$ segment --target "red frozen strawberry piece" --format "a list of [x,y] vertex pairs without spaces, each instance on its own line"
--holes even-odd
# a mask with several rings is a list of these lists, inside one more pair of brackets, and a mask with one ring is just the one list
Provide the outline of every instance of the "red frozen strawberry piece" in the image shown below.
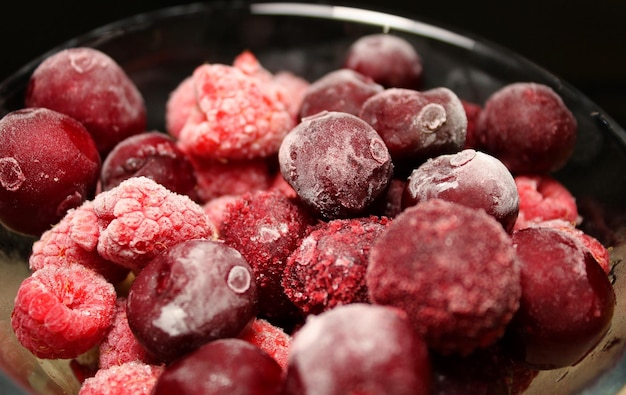
[[38,357],[52,359],[61,359],[73,358],[87,351],[99,343],[104,337],[111,324],[115,308],[116,293],[114,287],[101,276],[94,271],[78,264],[69,264],[61,266],[49,265],[38,270],[22,282],[15,299],[15,306],[11,316],[12,327],[20,343]]
[[93,201],[94,212],[98,218],[100,230],[97,247],[98,253],[104,258],[135,271],[139,270],[158,254],[181,241],[197,238],[216,238],[216,230],[202,207],[188,197],[174,193],[149,178],[143,177],[134,177],[124,181],[111,190],[100,193]]
[[127,363],[110,367],[106,369],[101,369],[92,377],[85,380],[79,392],[79,395],[148,395],[152,394],[152,390],[163,371],[164,367],[135,362],[127,362]]

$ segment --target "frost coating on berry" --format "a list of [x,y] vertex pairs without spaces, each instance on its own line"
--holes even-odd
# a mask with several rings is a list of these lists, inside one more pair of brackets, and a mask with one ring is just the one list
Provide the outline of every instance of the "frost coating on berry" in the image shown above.
[[137,362],[128,362],[121,365],[116,365],[105,369],[101,369],[92,377],[86,379],[81,388],[78,395],[94,395],[115,394],[150,395],[152,390],[163,371],[164,367]]
[[228,271],[227,285],[232,291],[236,293],[244,293],[250,288],[252,279],[250,272],[247,268],[240,266],[235,266]]
[[100,233],[98,240],[97,251],[104,258],[135,271],[140,269],[159,253],[179,242],[191,239],[212,239],[217,237],[216,229],[201,206],[186,196],[174,193],[149,178],[143,177],[134,177],[124,181],[111,190],[100,193],[93,201],[94,211],[98,218]]
[[26,179],[18,161],[12,157],[5,157],[0,159],[0,185],[4,188],[9,191],[14,191],[18,190]]

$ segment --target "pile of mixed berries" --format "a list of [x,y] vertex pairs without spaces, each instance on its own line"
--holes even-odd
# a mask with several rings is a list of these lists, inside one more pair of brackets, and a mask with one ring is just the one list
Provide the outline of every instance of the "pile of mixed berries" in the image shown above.
[[586,356],[609,330],[616,299],[609,277],[609,249],[582,229],[575,197],[551,175],[564,166],[573,153],[577,132],[577,121],[554,90],[542,84],[521,81],[504,86],[481,104],[465,100],[446,87],[423,88],[422,59],[409,42],[389,33],[361,37],[348,49],[343,66],[311,82],[289,71],[268,71],[250,51],[243,50],[231,64],[201,64],[171,92],[164,113],[164,131],[148,130],[143,95],[113,59],[94,48],[70,48],[49,56],[31,75],[23,107],[0,119],[0,222],[12,231],[37,237],[28,262],[33,273],[21,283],[10,320],[20,343],[40,359],[68,359],[81,385],[80,394],[419,394],[522,393],[539,371],[573,365]]

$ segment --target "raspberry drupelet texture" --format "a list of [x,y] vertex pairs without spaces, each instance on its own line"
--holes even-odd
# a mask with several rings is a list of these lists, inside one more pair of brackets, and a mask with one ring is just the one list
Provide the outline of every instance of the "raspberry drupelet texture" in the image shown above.
[[48,231],[44,232],[40,238],[33,243],[32,252],[29,258],[30,270],[35,271],[50,265],[59,266],[74,264],[81,264],[97,272],[114,284],[126,278],[129,269],[102,258],[97,251],[97,244],[100,232],[97,217],[93,210],[92,201],[87,201],[77,208],[70,210],[63,219]]
[[108,55],[96,49],[85,47],[78,47],[60,51],[50,56],[39,65],[30,78],[24,103],[28,107],[45,107],[68,115],[82,123],[92,135],[98,150],[103,157],[120,141],[127,137],[145,131],[147,120],[146,109],[142,95],[123,69]]
[[93,377],[86,379],[81,388],[78,395],[151,395],[154,387],[164,368],[160,366],[151,365],[138,362],[127,362],[127,363],[110,367],[106,369],[100,369]]
[[147,177],[134,177],[124,181],[114,188],[97,195],[93,201],[93,208],[98,220],[100,231],[97,246],[97,252],[106,259],[137,272],[159,253],[182,241],[198,238],[217,238],[217,230],[204,211],[202,207],[188,197],[174,193]]
[[310,315],[303,327],[294,334],[285,382],[284,395],[322,395],[367,394],[428,395],[431,382],[431,370],[428,349],[422,338],[414,331],[404,312],[394,308],[368,304],[357,303],[341,306],[318,315]]
[[393,306],[405,310],[416,331],[422,335],[431,348],[443,354],[456,353],[466,355],[479,348],[487,347],[500,339],[518,307],[521,291],[519,264],[510,236],[496,220],[484,211],[466,207],[460,204],[439,199],[431,199],[406,209],[397,216],[372,246],[366,277],[370,298],[373,303]]
[[281,284],[284,269],[288,257],[302,239],[317,221],[300,201],[287,197],[277,190],[250,192],[227,207],[219,231],[220,236],[226,243],[241,252],[253,269],[259,290],[259,314],[273,323],[288,326],[301,319],[299,312],[285,294]]
[[483,209],[499,221],[507,232],[511,232],[518,216],[520,204],[520,199],[517,186],[512,175],[503,163],[493,156],[471,149],[466,149],[453,154],[437,156],[428,160],[412,172],[408,179],[402,199],[402,206],[407,207],[432,198],[438,198],[462,204],[475,209]]
[[529,82],[519,82],[506,85],[491,95],[487,100],[478,118],[475,132],[476,136],[477,148],[498,157],[514,174],[527,173],[550,173],[562,168],[573,153],[577,135],[577,121],[558,94],[546,85]]
[[263,350],[276,360],[277,363],[286,371],[290,347],[292,339],[290,335],[285,332],[281,327],[275,325],[264,319],[256,318],[251,323],[239,336],[239,338],[247,341]]
[[171,92],[166,103],[165,120],[165,131],[175,138],[178,138],[193,109],[196,104],[196,93],[194,80],[192,76],[188,76],[179,83]]
[[422,59],[410,42],[399,36],[391,34],[371,34],[361,37],[352,43],[345,56],[343,67],[351,69],[371,78],[386,88],[396,88],[419,89],[422,83],[423,71]]
[[115,310],[116,294],[114,287],[100,275],[80,264],[70,264],[62,266],[48,265],[36,271],[24,280],[18,289],[11,318],[12,327],[21,344],[39,358],[52,359],[67,359],[76,357],[97,345],[104,337],[111,324]]
[[300,308],[305,315],[317,314],[344,304],[361,302],[365,303],[369,302],[365,276],[371,245],[391,222],[386,218],[370,216],[356,219],[340,219],[323,222],[302,239],[297,249],[288,257],[283,276],[282,283],[285,293],[294,304]]
[[68,210],[76,207],[94,196],[101,165],[101,160],[92,137],[81,123],[67,115],[46,108],[28,108],[14,111],[4,116],[0,121],[0,221],[7,227],[16,232],[37,236],[58,222]]
[[264,79],[246,74],[236,67],[220,64],[202,64],[195,69],[192,76],[196,94],[196,104],[192,108],[185,124],[178,135],[178,145],[186,154],[203,158],[224,159],[248,159],[266,157],[276,153],[283,138],[294,125],[293,117],[278,96],[275,86]]
[[281,172],[286,181],[291,185],[301,199],[321,218],[332,219],[362,216],[365,212],[386,189],[393,173],[393,164],[388,150],[383,140],[369,124],[356,116],[342,112],[322,112],[304,119],[286,136],[280,148],[278,157]]

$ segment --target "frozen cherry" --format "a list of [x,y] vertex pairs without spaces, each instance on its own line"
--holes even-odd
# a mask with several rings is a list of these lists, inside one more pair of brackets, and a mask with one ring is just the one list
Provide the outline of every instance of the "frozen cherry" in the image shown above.
[[365,100],[384,89],[382,86],[376,83],[370,78],[350,69],[339,69],[330,72],[309,85],[302,100],[300,111],[300,117],[303,118],[314,115],[322,111],[337,111],[349,113],[353,115],[358,115],[361,107]]
[[550,369],[574,365],[590,352],[607,331],[613,315],[615,304],[615,295],[608,277],[589,251],[570,233],[551,227],[531,227],[514,232],[512,237],[521,265],[522,296],[519,309],[507,330],[505,345],[513,357],[536,369]]
[[362,37],[355,41],[347,51],[343,66],[361,73],[387,88],[395,87],[400,88],[416,89],[420,88],[422,81],[423,67],[421,58],[412,44],[400,36],[389,34],[371,34]]
[[356,303],[337,307],[316,316],[312,315],[293,338],[286,378],[284,395],[296,395],[319,394],[329,395],[358,394],[372,394],[417,395],[428,394],[431,380],[431,371],[428,350],[423,340],[412,328],[403,311],[393,308],[368,304]]
[[103,162],[101,174],[101,190],[108,190],[118,185],[124,180],[136,176],[145,176],[164,186],[173,192],[189,196],[194,200],[197,200],[196,181],[194,174],[194,169],[189,159],[180,150],[173,139],[169,136],[159,132],[151,132],[134,135],[125,139],[116,145]]
[[139,341],[151,354],[164,361],[170,361],[210,341],[225,337],[236,337],[256,315],[256,286],[251,268],[239,252],[221,242],[197,239],[179,243],[155,258],[139,273],[130,287],[127,303],[128,324]]
[[498,157],[514,173],[548,173],[560,169],[572,155],[576,141],[577,129],[576,120],[559,95],[548,86],[536,83],[519,82],[506,85],[489,97],[479,115],[475,131],[477,148]]
[[147,120],[146,109],[142,95],[134,83],[120,66],[108,55],[96,49],[84,47],[78,47],[60,51],[48,57],[34,71],[29,81],[25,101],[26,107],[46,107],[68,115],[81,122],[92,135],[99,151],[103,157],[120,141],[129,136],[145,131]]
[[279,151],[279,159],[280,169],[285,179],[294,189],[300,198],[320,216],[329,219],[354,216],[359,216],[385,191],[392,176],[393,168],[391,158],[383,140],[369,124],[353,115],[341,112],[323,112],[302,120],[284,139]]
[[80,123],[71,117],[52,110],[41,108],[32,108],[14,111],[0,119],[0,221],[9,228],[17,232],[33,235],[39,235],[60,220],[68,210],[79,206],[94,195],[101,166],[101,160],[92,137]]
[[412,169],[428,158],[443,154],[455,153],[464,147],[467,127],[467,117],[461,101],[449,88],[440,87],[425,91],[395,88],[386,90],[370,97],[362,106],[359,117],[369,123],[382,137],[397,167]]
[[520,201],[517,186],[513,177],[503,163],[493,156],[471,149],[467,149],[454,154],[443,155],[430,159],[412,172],[408,179],[402,200],[403,207],[407,207],[432,198],[438,198],[462,204],[468,207],[484,210],[498,220],[507,231],[511,232],[518,216]]
[[281,366],[271,356],[259,348],[244,340],[233,338],[212,341],[208,343],[166,367],[153,388],[152,395],[169,395],[173,394],[184,395],[227,395],[238,394],[261,395],[280,395],[283,381]]

